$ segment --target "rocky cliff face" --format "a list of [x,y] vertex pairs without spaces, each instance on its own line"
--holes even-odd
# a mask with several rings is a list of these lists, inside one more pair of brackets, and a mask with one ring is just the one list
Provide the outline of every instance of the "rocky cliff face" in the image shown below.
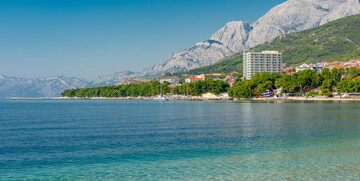
[[145,69],[141,72],[136,73],[136,76],[143,77],[151,77],[158,76],[162,73],[167,72],[175,72],[183,70],[198,68],[199,67],[212,64],[218,60],[234,52],[222,43],[214,40],[207,40],[209,41],[200,42],[191,47],[190,48],[173,53],[163,62],[152,67]]
[[249,39],[245,43],[246,48],[255,46],[272,39],[280,35],[304,30],[319,26],[340,18],[360,13],[360,5],[359,0],[290,0],[273,8],[266,14],[250,26],[254,28],[249,34]]
[[216,33],[212,35],[208,41],[200,42],[189,48],[173,53],[163,62],[152,67],[145,69],[141,72],[136,73],[136,76],[150,77],[159,75],[164,72],[175,72],[181,70],[187,70],[213,64],[220,60],[225,56],[244,49],[255,46],[270,40],[280,35],[300,31],[318,26],[337,19],[360,13],[360,5],[359,0],[290,0],[277,6],[272,9],[258,20],[252,24],[241,21],[233,21],[228,23]]
[[0,74],[0,98],[21,97],[58,97],[62,91],[66,89],[77,88],[83,88],[88,83],[87,81],[72,77],[71,78],[63,76],[58,76],[45,78],[29,79],[25,78],[7,77]]

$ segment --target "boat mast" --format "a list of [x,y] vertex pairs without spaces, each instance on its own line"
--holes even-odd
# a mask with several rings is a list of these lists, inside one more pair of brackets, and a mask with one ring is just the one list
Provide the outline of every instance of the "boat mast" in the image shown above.
[[160,96],[162,96],[162,83],[160,81]]

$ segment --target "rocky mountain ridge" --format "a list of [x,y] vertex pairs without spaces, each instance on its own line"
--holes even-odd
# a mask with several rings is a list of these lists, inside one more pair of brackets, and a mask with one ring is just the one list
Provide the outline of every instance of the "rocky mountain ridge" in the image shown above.
[[277,6],[276,6],[255,22],[251,24],[241,21],[233,21],[228,23],[222,28],[212,35],[209,40],[198,43],[189,48],[170,54],[166,60],[159,64],[147,68],[140,72],[135,73],[134,77],[151,77],[158,76],[162,73],[167,72],[176,72],[182,70],[188,70],[213,64],[217,62],[226,56],[230,55],[245,49],[261,44],[281,35],[300,31],[316,27],[337,19],[360,13],[360,4],[359,0],[289,0]]
[[58,76],[43,78],[38,78],[32,79],[26,78],[8,77],[0,74],[0,98],[23,97],[59,97],[61,92],[66,89],[81,88],[85,87],[89,83],[86,81],[78,78],[72,77]]
[[136,76],[135,72],[128,71],[124,71],[122,72],[115,72],[107,75],[103,75],[99,76],[95,79],[89,82],[86,86],[87,87],[93,87],[100,86],[113,85],[119,82],[124,78],[136,77],[134,76]]

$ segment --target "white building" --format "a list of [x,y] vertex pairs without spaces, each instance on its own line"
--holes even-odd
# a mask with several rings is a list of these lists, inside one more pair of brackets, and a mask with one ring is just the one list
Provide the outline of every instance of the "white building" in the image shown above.
[[205,80],[205,74],[201,74],[201,75],[192,76],[186,79],[185,78],[185,83],[189,83],[199,81]]
[[248,80],[252,79],[255,74],[264,72],[271,73],[281,73],[282,71],[282,53],[277,51],[252,51],[248,52],[244,51],[243,58],[243,68],[244,78],[248,79]]
[[301,70],[306,70],[308,69],[313,70],[317,73],[321,73],[323,68],[321,65],[322,64],[314,64],[316,65],[312,64],[304,64],[296,68],[296,72],[303,71]]

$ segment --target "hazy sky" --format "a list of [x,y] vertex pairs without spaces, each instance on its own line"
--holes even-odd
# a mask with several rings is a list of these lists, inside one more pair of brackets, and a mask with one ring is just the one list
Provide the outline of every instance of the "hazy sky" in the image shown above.
[[214,33],[228,22],[242,20],[252,23],[276,5],[286,1],[283,0],[162,0],[62,0],[0,0],[0,74],[8,76],[27,77],[31,78],[58,75],[75,76],[85,78],[89,80],[97,76],[125,70],[139,71],[146,67],[162,62],[172,52],[189,47],[197,42],[206,40]]

